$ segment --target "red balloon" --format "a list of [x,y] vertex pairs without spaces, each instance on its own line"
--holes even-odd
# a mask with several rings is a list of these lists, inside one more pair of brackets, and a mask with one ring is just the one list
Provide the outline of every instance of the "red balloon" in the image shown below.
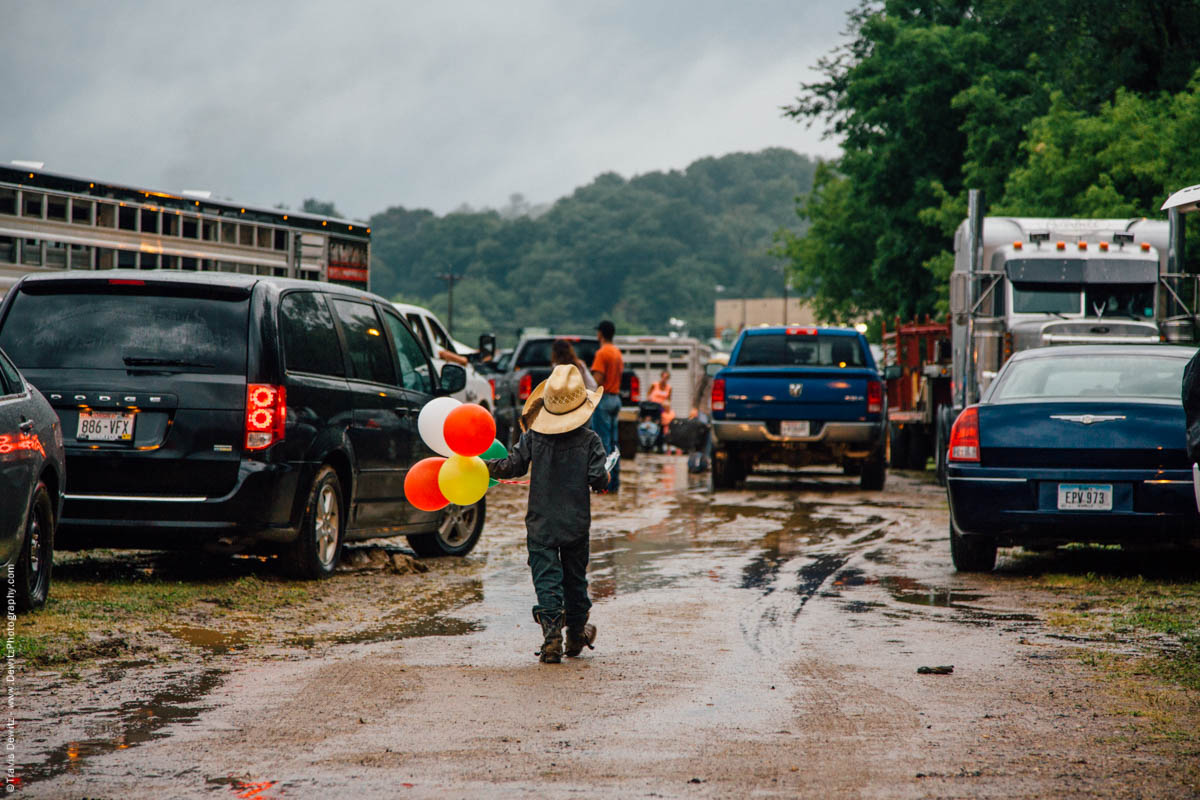
[[463,404],[450,411],[445,420],[443,431],[446,444],[456,454],[467,457],[479,456],[491,446],[496,437],[496,428],[494,419],[486,409],[477,404]]
[[404,490],[407,500],[418,509],[426,511],[435,511],[447,506],[449,502],[442,493],[438,485],[438,474],[442,465],[448,459],[441,457],[429,457],[418,462],[409,469],[404,482]]

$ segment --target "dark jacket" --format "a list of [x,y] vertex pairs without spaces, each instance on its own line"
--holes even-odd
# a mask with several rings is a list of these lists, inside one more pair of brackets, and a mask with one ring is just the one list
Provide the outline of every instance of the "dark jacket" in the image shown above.
[[567,433],[550,435],[526,431],[506,458],[486,461],[492,478],[513,478],[523,476],[532,467],[526,523],[529,541],[543,546],[556,547],[578,542],[588,537],[590,525],[590,488],[605,489],[608,480],[604,465],[606,457],[599,437],[591,428],[581,427]]

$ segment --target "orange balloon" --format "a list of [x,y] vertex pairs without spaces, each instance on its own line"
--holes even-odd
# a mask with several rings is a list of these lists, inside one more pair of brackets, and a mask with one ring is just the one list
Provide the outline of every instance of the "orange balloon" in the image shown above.
[[489,448],[495,439],[496,431],[495,421],[490,413],[479,404],[461,404],[449,412],[444,423],[443,433],[446,443],[455,454],[467,457],[479,456]]
[[442,465],[448,459],[441,457],[429,457],[418,462],[410,468],[405,478],[404,487],[405,496],[412,505],[423,511],[438,511],[450,503],[438,486],[438,475]]

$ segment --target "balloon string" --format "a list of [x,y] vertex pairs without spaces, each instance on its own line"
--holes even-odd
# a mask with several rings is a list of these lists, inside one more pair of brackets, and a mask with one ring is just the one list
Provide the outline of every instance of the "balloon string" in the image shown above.
[[514,485],[525,485],[531,482],[528,480],[519,481],[515,480],[510,480],[496,479],[498,483]]

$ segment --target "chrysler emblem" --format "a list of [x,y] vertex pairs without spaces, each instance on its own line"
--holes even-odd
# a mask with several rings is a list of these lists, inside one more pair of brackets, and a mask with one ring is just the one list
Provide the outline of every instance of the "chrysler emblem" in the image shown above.
[[1127,419],[1122,415],[1100,415],[1084,414],[1082,415],[1052,415],[1051,418],[1067,421],[1075,422],[1087,425],[1099,422],[1103,422]]
[[792,397],[797,397],[801,396],[803,388],[803,383],[790,383],[789,386],[789,392]]

